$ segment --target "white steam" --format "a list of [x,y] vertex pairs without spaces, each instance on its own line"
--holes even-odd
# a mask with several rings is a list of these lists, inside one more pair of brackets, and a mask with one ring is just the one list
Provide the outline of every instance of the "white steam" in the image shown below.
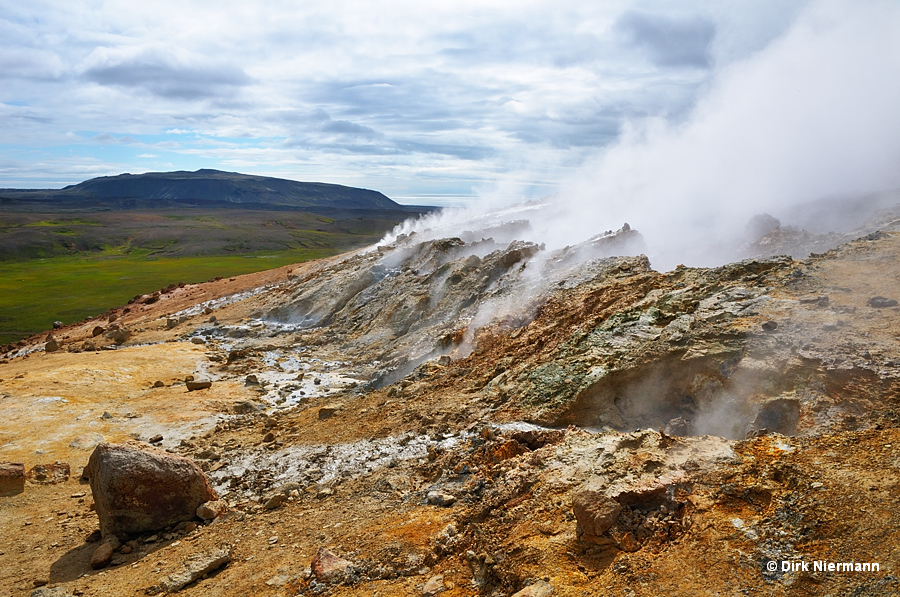
[[573,245],[627,222],[644,234],[648,254],[656,269],[665,270],[679,263],[710,266],[737,258],[736,248],[745,242],[744,229],[751,216],[765,212],[784,219],[799,205],[825,197],[854,197],[900,186],[900,4],[893,2],[820,1],[803,10],[785,34],[745,60],[728,64],[721,70],[685,122],[675,124],[659,119],[629,124],[616,144],[586,163],[577,176],[561,184],[560,191],[540,204],[520,205],[501,210],[479,207],[445,213],[403,226],[387,239],[404,232],[432,230],[427,236],[459,236],[463,229],[528,218],[531,232],[520,238],[546,244],[548,250]]

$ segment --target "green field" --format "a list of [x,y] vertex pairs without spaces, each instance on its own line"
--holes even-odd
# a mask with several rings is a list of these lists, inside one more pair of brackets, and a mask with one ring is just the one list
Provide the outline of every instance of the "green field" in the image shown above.
[[177,282],[193,283],[205,281],[218,276],[226,277],[274,268],[289,264],[336,254],[344,250],[335,248],[291,250],[273,254],[152,258],[136,254],[114,255],[112,251],[86,256],[68,256],[12,262],[0,262],[0,344],[12,343],[37,332],[51,329],[53,322],[58,320],[68,324],[102,313],[112,307],[123,305],[136,295],[151,292]]

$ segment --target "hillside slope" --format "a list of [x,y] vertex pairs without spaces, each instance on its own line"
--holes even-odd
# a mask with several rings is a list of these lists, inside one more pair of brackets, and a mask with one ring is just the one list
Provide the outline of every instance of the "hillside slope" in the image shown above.
[[[711,269],[680,267],[668,273],[655,272],[643,256],[618,256],[640,238],[627,228],[554,253],[526,242],[497,243],[486,235],[423,241],[407,236],[382,246],[304,264],[203,284],[170,287],[95,318],[6,348],[1,365],[3,419],[0,423],[0,458],[31,466],[65,460],[75,474],[62,484],[29,483],[22,494],[0,498],[5,540],[0,550],[0,584],[18,597],[42,583],[87,595],[154,595],[187,557],[227,545],[233,555],[227,567],[181,590],[182,595],[560,595],[896,595],[900,537],[900,232],[889,226],[811,258],[761,257]],[[103,572],[89,569],[97,518],[77,477],[96,441],[151,440],[197,461],[234,511],[208,525],[136,535]],[[345,576],[330,582],[310,570],[311,558],[324,547],[353,563]],[[880,564],[875,572],[815,571],[815,562]],[[187,392],[186,376],[212,381],[209,389]]]
[[329,208],[403,211],[403,207],[377,191],[324,183],[305,182],[205,169],[195,171],[155,172],[134,175],[130,174],[96,178],[58,190],[32,190],[0,189],[0,199],[6,207],[31,203],[72,207],[93,207],[107,205],[122,207],[139,207],[206,206],[259,208]]

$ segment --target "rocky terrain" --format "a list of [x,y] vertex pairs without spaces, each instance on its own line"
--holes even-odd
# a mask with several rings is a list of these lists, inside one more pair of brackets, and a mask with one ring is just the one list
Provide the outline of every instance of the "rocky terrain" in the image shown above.
[[[888,595],[900,592],[900,399],[900,230],[885,214],[837,247],[801,259],[773,254],[802,252],[802,243],[824,243],[823,236],[770,226],[755,244],[757,257],[712,269],[683,267],[657,273],[644,256],[621,257],[640,245],[640,234],[627,226],[559,251],[472,230],[457,239],[402,234],[390,243],[324,260],[198,285],[173,285],[94,318],[5,347],[0,364],[0,460],[23,465],[0,465],[0,595],[493,595],[497,596],[666,595]],[[200,466],[217,498],[159,528],[126,531],[109,526],[100,455],[108,443],[144,448],[156,458],[183,456]]]

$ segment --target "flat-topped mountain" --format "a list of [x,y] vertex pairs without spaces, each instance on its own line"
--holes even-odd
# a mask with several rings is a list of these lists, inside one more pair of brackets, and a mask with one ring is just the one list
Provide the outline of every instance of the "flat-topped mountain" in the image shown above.
[[317,182],[300,182],[291,180],[205,169],[192,172],[184,171],[129,174],[96,178],[60,189],[25,190],[17,189],[0,189],[0,201],[7,205],[29,204],[75,207],[100,207],[104,206],[148,208],[182,206],[206,206],[263,209],[332,208],[406,211],[404,207],[377,191]]

